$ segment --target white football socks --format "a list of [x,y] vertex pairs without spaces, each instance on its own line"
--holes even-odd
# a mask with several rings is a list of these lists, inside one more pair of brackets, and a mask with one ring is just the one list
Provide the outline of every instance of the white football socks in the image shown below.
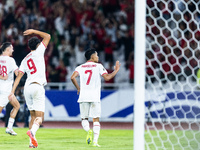
[[30,145],[32,145],[32,141],[30,137],[29,139],[30,141]]
[[82,124],[83,129],[87,132],[90,130],[89,123],[89,121],[87,120],[82,120],[81,124]]
[[37,130],[38,130],[40,125],[38,123],[34,123],[32,126],[31,131],[33,134],[34,135],[35,135]]
[[93,122],[93,127],[94,137],[93,142],[98,143],[98,140],[100,132],[100,123],[98,122]]
[[8,122],[8,126],[6,126],[10,129],[12,129],[15,119],[11,118],[9,118]]

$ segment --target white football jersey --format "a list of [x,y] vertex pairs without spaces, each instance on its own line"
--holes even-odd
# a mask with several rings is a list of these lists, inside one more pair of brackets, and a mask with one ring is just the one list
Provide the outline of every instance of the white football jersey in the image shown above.
[[78,102],[100,102],[101,84],[101,76],[99,75],[107,74],[107,70],[102,66],[103,65],[98,63],[92,62],[87,62],[83,64],[77,67],[76,66],[75,72],[76,70],[79,74],[80,78],[80,93],[79,97]]
[[1,80],[0,78],[0,91],[2,91],[11,92],[12,88],[12,86],[14,78],[14,71],[18,69],[18,68],[15,61],[12,57],[6,56],[0,56],[0,74],[4,76],[7,75],[8,75],[8,79],[6,80]]
[[20,71],[24,73],[26,72],[27,73],[27,77],[25,85],[29,85],[30,83],[35,82],[39,83],[41,85],[46,85],[47,81],[46,83],[45,65],[44,55],[46,47],[42,41],[35,51],[30,52],[27,56],[23,59],[19,68],[19,72]]

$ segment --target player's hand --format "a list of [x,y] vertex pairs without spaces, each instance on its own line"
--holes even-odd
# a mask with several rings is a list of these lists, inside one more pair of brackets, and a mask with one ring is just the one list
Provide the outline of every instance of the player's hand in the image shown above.
[[11,92],[8,97],[9,101],[11,101],[13,99],[14,95],[15,94]]
[[121,64],[119,64],[119,61],[116,61],[116,65],[114,67],[115,70],[118,71],[119,71]]
[[3,78],[3,80],[7,80],[8,79],[8,75],[5,75]]
[[77,90],[77,95],[79,95],[80,91],[80,89]]
[[24,36],[29,35],[34,33],[34,30],[33,29],[29,29],[23,32],[23,34]]
[[4,75],[0,75],[0,79],[3,80],[7,80],[8,79],[8,75],[2,76]]

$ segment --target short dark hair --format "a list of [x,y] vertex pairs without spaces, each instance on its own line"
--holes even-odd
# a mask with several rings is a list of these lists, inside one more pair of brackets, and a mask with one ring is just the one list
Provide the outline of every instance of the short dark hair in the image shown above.
[[28,40],[28,45],[31,50],[35,50],[37,47],[37,45],[41,42],[37,37],[33,37]]
[[96,50],[93,48],[88,48],[90,49],[86,50],[85,55],[85,57],[88,61],[90,59],[92,54],[96,53]]
[[4,43],[0,46],[0,54],[2,54],[6,49],[8,47],[13,44],[10,42],[6,42]]

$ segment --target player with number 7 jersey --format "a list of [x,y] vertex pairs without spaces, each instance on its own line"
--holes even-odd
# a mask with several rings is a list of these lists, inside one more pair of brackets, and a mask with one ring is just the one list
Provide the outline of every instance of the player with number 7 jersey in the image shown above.
[[[99,119],[101,115],[101,105],[100,101],[101,85],[101,76],[107,81],[111,79],[116,75],[120,68],[120,66],[119,61],[116,61],[116,64],[114,68],[115,69],[112,73],[108,74],[106,70],[103,66],[102,64],[98,63],[99,59],[98,54],[95,49],[91,48],[92,49],[88,49],[85,53],[85,56],[87,60],[87,62],[77,67],[71,77],[71,79],[78,91],[78,95],[80,91],[80,93],[78,101],[80,106],[80,112],[82,120],[81,124],[82,124],[83,129],[88,133],[86,139],[86,143],[91,145],[92,141],[92,130],[90,130],[88,118],[90,117],[93,118],[93,131],[94,135],[93,144],[94,147],[100,147],[99,143],[98,145],[98,141],[100,130],[100,126]],[[80,76],[80,87],[77,82],[76,77],[77,77]]]
[[107,74],[107,70],[104,68],[102,64],[93,62],[91,61],[87,61],[87,62],[77,67],[75,70],[79,75],[80,77],[80,87],[81,85],[80,95],[78,101],[79,102],[100,102],[100,97],[101,83],[101,79],[100,75],[102,75]]

